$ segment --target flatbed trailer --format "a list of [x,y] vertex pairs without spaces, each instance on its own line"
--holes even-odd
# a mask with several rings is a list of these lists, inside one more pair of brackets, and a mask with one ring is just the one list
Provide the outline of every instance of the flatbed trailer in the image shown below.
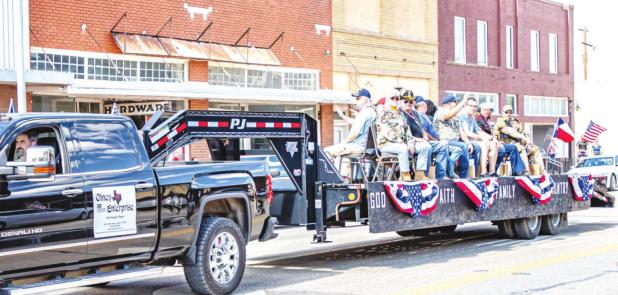
[[[166,156],[168,152],[198,139],[208,139],[215,160],[238,159],[240,155],[239,138],[266,138],[296,187],[305,200],[307,207],[307,229],[315,231],[313,242],[326,242],[328,227],[345,225],[346,221],[362,222],[368,224],[370,233],[396,232],[403,236],[427,233],[433,231],[451,232],[459,224],[482,221],[490,221],[499,226],[501,232],[508,238],[532,239],[539,234],[557,234],[567,224],[567,212],[589,209],[590,199],[576,200],[567,175],[550,175],[554,182],[552,198],[544,204],[535,203],[528,192],[518,185],[516,177],[498,177],[498,196],[491,207],[479,211],[470,200],[455,184],[454,180],[436,180],[438,191],[437,208],[430,215],[414,217],[399,211],[387,195],[384,181],[346,184],[317,142],[317,121],[304,113],[272,113],[186,110],[178,113],[156,113],[151,122],[163,123],[156,129],[150,130],[149,134],[155,134],[161,129],[174,129],[185,124],[186,129],[167,139],[164,143],[146,142],[152,146],[150,157],[155,159]],[[193,126],[190,122],[199,122],[200,126]]]

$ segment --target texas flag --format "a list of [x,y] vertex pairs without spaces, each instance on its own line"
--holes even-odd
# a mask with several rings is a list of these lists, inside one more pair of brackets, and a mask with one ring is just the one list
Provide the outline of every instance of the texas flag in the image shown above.
[[566,143],[568,143],[574,140],[574,133],[568,125],[568,124],[564,122],[561,118],[558,118],[558,120],[556,124],[554,133],[554,137],[559,139]]

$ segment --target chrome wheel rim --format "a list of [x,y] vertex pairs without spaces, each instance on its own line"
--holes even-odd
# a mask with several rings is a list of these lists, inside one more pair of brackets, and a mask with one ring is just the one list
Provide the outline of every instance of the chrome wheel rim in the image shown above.
[[559,225],[560,221],[560,214],[553,214],[549,216],[550,220],[550,224],[551,223],[553,227],[557,227]]
[[239,261],[239,250],[237,240],[229,232],[220,232],[213,240],[210,246],[209,259],[210,272],[214,279],[220,284],[227,284],[233,279],[238,269]]
[[537,228],[539,220],[538,216],[535,216],[527,218],[528,228],[533,231]]

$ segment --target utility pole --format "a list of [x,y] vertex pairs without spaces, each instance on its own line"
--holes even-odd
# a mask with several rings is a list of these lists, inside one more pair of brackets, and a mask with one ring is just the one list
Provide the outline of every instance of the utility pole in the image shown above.
[[577,29],[583,32],[584,36],[584,41],[583,39],[582,45],[584,45],[584,54],[583,58],[584,68],[584,80],[586,81],[588,77],[588,55],[587,51],[588,47],[591,47],[594,51],[595,47],[592,44],[588,43],[587,38],[587,34],[589,31],[585,26],[584,28]]

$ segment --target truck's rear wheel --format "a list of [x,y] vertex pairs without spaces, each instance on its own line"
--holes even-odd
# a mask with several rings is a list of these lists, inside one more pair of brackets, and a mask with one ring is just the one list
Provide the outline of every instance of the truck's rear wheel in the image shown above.
[[564,227],[563,222],[563,214],[557,213],[555,214],[547,215],[542,217],[542,222],[541,226],[540,233],[544,235],[555,235],[559,234],[562,228]]
[[199,294],[228,294],[233,292],[239,285],[244,272],[246,255],[245,242],[242,234],[238,226],[232,221],[226,218],[210,217],[203,221],[200,230],[197,241],[196,250],[196,264],[184,265],[184,270],[185,276],[189,285],[193,291]]
[[512,221],[515,234],[518,239],[534,239],[539,233],[541,226],[541,216],[532,216],[532,217],[516,219]]
[[499,231],[505,238],[509,239],[513,239],[516,235],[513,228],[512,220],[500,220],[495,222],[498,226]]

